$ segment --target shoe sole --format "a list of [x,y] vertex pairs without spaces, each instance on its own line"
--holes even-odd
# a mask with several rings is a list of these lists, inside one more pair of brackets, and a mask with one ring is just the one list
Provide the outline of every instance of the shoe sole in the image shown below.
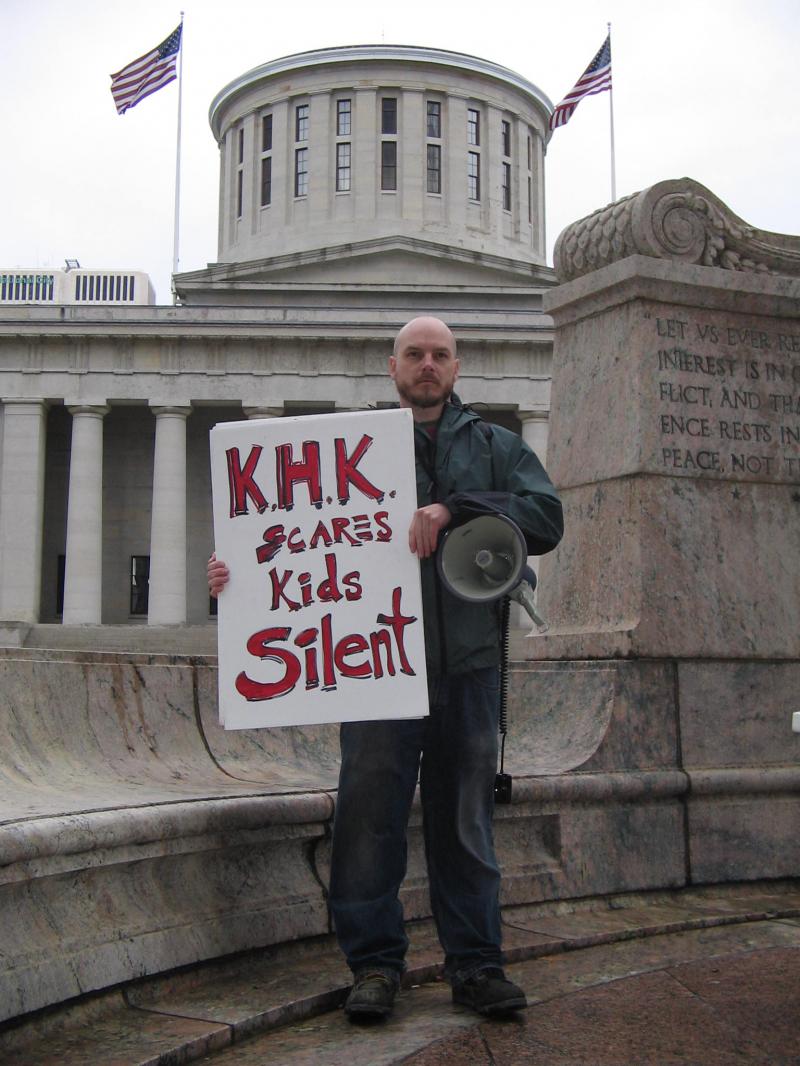
[[393,1007],[368,1006],[356,1007],[351,1009],[345,1008],[345,1012],[351,1020],[372,1019],[383,1018],[387,1017],[392,1013]]
[[484,1006],[480,1006],[465,998],[457,998],[453,996],[453,1004],[465,1006],[485,1016],[489,1016],[510,1013],[527,1008],[528,1004],[526,999],[517,997]]

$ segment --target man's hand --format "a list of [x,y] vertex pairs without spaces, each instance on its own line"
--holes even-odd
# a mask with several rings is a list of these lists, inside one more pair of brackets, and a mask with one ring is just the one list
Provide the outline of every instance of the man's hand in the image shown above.
[[452,517],[451,513],[447,507],[439,503],[435,503],[418,509],[415,511],[409,531],[409,546],[412,553],[416,553],[421,560],[435,553],[439,534],[450,522]]
[[211,554],[207,568],[209,590],[211,597],[218,597],[228,582],[230,577],[229,570],[223,561],[217,560],[215,552]]

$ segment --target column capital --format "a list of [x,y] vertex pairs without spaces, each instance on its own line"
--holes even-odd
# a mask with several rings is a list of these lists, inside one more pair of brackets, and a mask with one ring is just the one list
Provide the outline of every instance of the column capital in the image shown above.
[[93,416],[102,418],[109,412],[110,406],[106,404],[79,404],[75,405],[70,405],[66,408],[72,416],[81,415]]
[[533,409],[518,409],[516,413],[519,420],[524,423],[532,421],[547,422],[549,419],[550,411],[546,408],[537,408]]
[[192,405],[170,405],[150,404],[150,408],[156,417],[163,416],[188,417],[192,410]]
[[38,397],[2,397],[2,403],[6,406],[20,406],[24,405],[33,406],[38,406],[47,410],[50,405],[50,401],[44,398]]
[[268,419],[283,417],[284,408],[276,406],[243,406],[243,412],[248,419],[257,419],[261,418]]

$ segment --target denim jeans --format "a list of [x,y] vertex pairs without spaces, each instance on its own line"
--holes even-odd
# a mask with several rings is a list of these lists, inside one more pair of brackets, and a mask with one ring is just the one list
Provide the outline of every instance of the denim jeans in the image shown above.
[[339,943],[353,972],[372,967],[402,975],[407,944],[398,892],[406,872],[408,819],[419,772],[425,844],[432,911],[445,956],[445,972],[451,980],[461,981],[483,968],[501,965],[499,893],[500,875],[494,852],[492,826],[497,750],[499,684],[496,666],[429,680],[430,716],[425,719],[344,723],[341,728],[342,761],[333,835],[330,904]]

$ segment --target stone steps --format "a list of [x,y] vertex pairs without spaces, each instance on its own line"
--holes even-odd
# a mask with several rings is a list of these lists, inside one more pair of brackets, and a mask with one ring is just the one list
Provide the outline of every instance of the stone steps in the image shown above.
[[[440,953],[431,921],[410,923],[411,947],[407,977],[392,1024],[369,1031],[349,1025],[338,1010],[350,980],[332,937],[316,937],[129,984],[115,990],[33,1015],[0,1031],[0,1060],[6,1066],[170,1066],[202,1060],[231,1064],[275,1062],[285,1066],[339,1066],[373,1066],[395,1062],[480,1023],[478,1016],[450,1004],[449,990],[439,977]],[[509,971],[526,986],[532,1003],[581,987],[657,969],[665,963],[777,946],[800,947],[800,882],[776,882],[524,905],[504,910],[505,942]],[[616,950],[614,966],[605,955],[602,967],[590,952]]]

